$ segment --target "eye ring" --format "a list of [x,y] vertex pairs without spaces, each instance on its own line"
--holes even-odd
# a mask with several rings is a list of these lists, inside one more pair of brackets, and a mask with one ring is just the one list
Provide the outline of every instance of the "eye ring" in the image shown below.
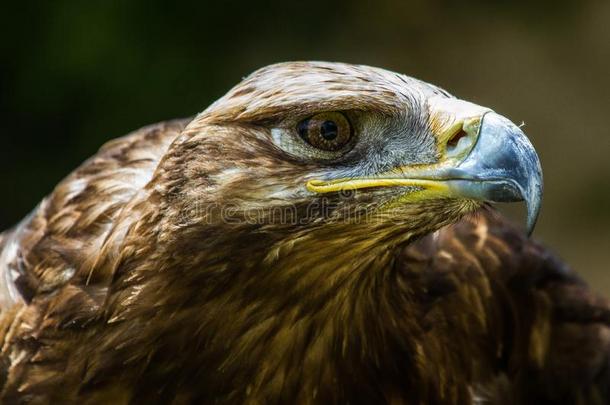
[[353,133],[352,127],[348,119],[343,113],[337,112],[324,112],[315,115],[298,123],[297,128],[297,132],[302,139],[308,144],[313,147],[324,151],[333,152],[339,151],[348,144],[352,137]]

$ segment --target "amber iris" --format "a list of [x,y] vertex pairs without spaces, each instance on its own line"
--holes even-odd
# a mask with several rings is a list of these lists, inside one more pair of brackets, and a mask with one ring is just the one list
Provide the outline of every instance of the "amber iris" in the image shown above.
[[352,129],[350,123],[343,113],[337,112],[324,112],[313,116],[300,122],[297,127],[297,132],[302,139],[310,145],[318,149],[329,151],[338,151],[348,144],[352,136]]

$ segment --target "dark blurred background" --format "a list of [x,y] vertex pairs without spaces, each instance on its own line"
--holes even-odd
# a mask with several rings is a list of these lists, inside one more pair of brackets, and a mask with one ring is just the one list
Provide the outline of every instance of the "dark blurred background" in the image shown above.
[[290,60],[326,60],[368,64],[402,72],[436,84],[465,99],[491,107],[518,123],[525,122],[525,129],[540,154],[545,174],[545,197],[536,237],[549,245],[590,281],[597,290],[610,294],[610,126],[610,0],[488,1],[454,1],[432,0],[398,1],[273,1],[256,3],[251,1],[179,2],[142,0],[120,1],[54,1],[3,2],[0,30],[0,129],[1,133],[0,170],[0,230],[17,223],[64,176],[107,140],[152,122],[196,114],[251,71],[269,63]]

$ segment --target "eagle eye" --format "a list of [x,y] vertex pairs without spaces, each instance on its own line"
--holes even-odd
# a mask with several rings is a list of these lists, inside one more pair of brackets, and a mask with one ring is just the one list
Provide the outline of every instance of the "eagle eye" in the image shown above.
[[339,112],[324,112],[315,115],[298,123],[297,127],[297,131],[300,137],[308,144],[318,149],[326,151],[338,151],[348,144],[352,136],[352,127],[345,115]]

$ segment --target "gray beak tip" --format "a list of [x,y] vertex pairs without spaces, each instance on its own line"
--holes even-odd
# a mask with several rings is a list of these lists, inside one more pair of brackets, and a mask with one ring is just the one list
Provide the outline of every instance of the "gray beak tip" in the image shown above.
[[531,236],[535,227],[539,214],[541,206],[542,196],[542,179],[540,176],[540,183],[535,185],[535,186],[531,192],[523,193],[524,197],[527,207],[527,218],[526,227],[527,235]]

